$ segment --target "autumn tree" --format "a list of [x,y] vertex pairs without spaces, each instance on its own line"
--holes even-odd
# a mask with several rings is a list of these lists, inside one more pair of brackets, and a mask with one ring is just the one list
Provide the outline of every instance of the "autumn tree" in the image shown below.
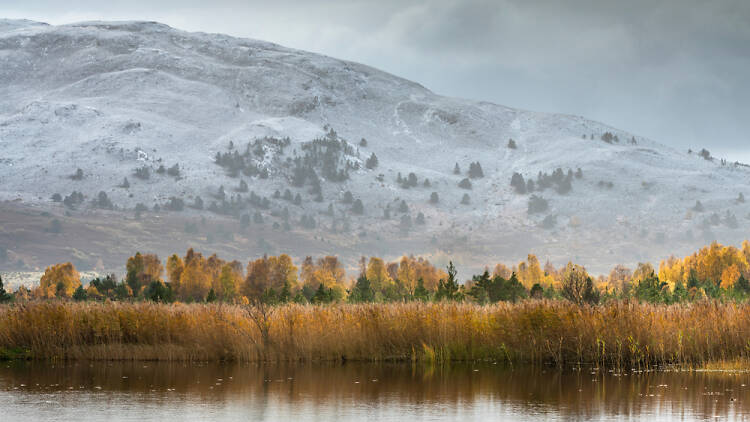
[[222,267],[218,282],[214,289],[222,301],[230,301],[235,298],[238,297],[243,280],[242,279],[242,271],[241,264],[235,260],[234,262],[225,264]]
[[148,285],[153,281],[160,280],[163,272],[163,268],[161,262],[157,256],[153,254],[142,254],[138,252],[127,260],[126,267],[127,273],[125,281],[134,293],[138,295],[142,288]]
[[607,281],[610,287],[622,293],[627,293],[630,289],[633,277],[632,271],[628,268],[622,265],[617,265],[609,273]]
[[[297,269],[288,255],[284,254],[277,257],[273,256],[269,257],[267,256],[248,263],[247,274],[243,287],[243,293],[250,299],[259,300],[265,303],[276,303],[284,291],[284,296],[291,296],[298,289],[297,274]],[[286,301],[290,297],[285,297]]]
[[734,284],[739,278],[741,276],[739,268],[737,264],[732,264],[722,270],[720,287],[728,290],[733,288]]
[[655,274],[655,271],[651,263],[638,263],[635,270],[633,271],[632,278],[632,282],[635,284],[639,283],[639,282],[648,278]]
[[593,282],[591,278],[583,267],[569,262],[563,271],[561,283],[562,287],[561,293],[563,297],[579,305],[595,303],[598,302],[599,297],[598,293],[593,286]]
[[382,299],[384,292],[395,283],[388,273],[386,264],[381,258],[375,257],[371,257],[367,265],[366,276],[377,296]]
[[248,263],[245,280],[242,293],[249,299],[255,298],[256,299],[261,298],[268,289],[272,288],[269,279],[269,273],[270,271],[267,257],[264,257]]
[[526,262],[520,262],[517,268],[516,274],[519,280],[525,288],[530,289],[534,284],[551,285],[554,280],[550,277],[546,277],[542,269],[538,258],[533,254],[528,254]]
[[512,270],[505,265],[501,263],[497,263],[493,271],[493,276],[499,276],[506,279],[510,278],[511,274],[512,274]]
[[416,287],[418,278],[416,274],[416,270],[413,257],[411,258],[404,256],[399,262],[396,273],[396,280],[399,288],[405,296],[412,296]]
[[81,283],[79,274],[72,263],[66,262],[47,267],[40,280],[39,291],[42,296],[47,298],[60,297],[65,297],[70,298]]
[[168,258],[166,266],[167,277],[174,291],[178,291],[180,286],[181,275],[184,269],[184,264],[181,258],[178,255],[174,254]]
[[330,289],[330,292],[325,290],[326,293],[331,293],[333,301],[338,301],[344,298],[346,291],[344,287],[344,283],[346,279],[346,274],[342,264],[336,256],[328,256],[318,259],[316,263],[309,255],[302,263],[300,271],[300,276],[302,283],[302,292],[308,300],[312,299],[318,289],[323,285],[324,289]]
[[179,299],[186,301],[193,301],[200,302],[204,301],[208,293],[211,288],[212,282],[211,278],[206,270],[206,261],[201,254],[196,252],[191,247],[186,254],[183,261],[184,265],[180,275],[179,288],[177,292]]

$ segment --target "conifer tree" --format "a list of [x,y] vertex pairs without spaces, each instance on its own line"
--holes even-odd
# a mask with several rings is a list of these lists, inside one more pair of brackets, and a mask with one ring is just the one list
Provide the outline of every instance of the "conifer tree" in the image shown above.
[[424,280],[421,276],[417,281],[417,285],[414,291],[413,295],[415,299],[421,301],[425,302],[429,300],[430,295],[429,291],[425,288],[424,284]]
[[320,283],[318,288],[315,293],[311,301],[313,303],[317,304],[321,304],[330,303],[332,300],[330,289],[326,289],[324,285]]
[[350,302],[354,303],[373,302],[375,294],[367,277],[363,275],[360,275],[355,284],[349,297]]
[[440,280],[436,294],[436,300],[444,300],[453,301],[460,300],[459,286],[456,277],[457,272],[451,260],[447,268],[448,276],[446,280]]
[[515,189],[516,193],[521,194],[525,194],[527,186],[523,177],[521,174],[516,172],[512,174],[510,185]]
[[365,164],[366,168],[371,169],[375,169],[378,165],[378,159],[374,152],[372,153],[370,157],[367,159]]
[[364,212],[364,207],[362,202],[360,199],[356,199],[353,204],[352,207],[352,212],[358,215],[362,215]]
[[404,213],[408,212],[409,210],[408,206],[405,200],[402,200],[399,206],[399,212]]
[[291,301],[292,299],[291,295],[290,284],[289,282],[285,282],[283,287],[280,293],[279,294],[279,302],[282,303],[287,303]]
[[72,298],[76,301],[85,301],[87,298],[87,293],[85,289],[80,284],[74,292]]
[[0,277],[0,303],[4,303],[9,302],[12,298],[13,297],[9,294],[8,294],[4,287],[1,275]]

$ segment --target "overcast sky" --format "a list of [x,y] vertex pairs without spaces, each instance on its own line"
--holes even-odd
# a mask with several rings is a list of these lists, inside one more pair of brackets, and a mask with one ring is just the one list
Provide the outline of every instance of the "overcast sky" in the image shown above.
[[436,0],[419,2],[407,0],[210,0],[146,0],[112,1],[71,0],[63,1],[1,0],[0,17],[33,19],[55,24],[97,19],[123,19],[156,20],[184,30],[212,32],[255,38],[370,65],[418,82],[439,94],[484,100],[519,108],[583,115],[682,149],[707,147],[716,155],[750,162],[750,0],[706,1],[702,0],[556,1],[516,0]]

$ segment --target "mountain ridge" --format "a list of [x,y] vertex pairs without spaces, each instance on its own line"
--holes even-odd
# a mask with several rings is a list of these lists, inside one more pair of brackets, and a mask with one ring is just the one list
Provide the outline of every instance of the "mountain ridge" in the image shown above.
[[[579,116],[521,110],[487,102],[441,96],[418,84],[371,67],[261,41],[214,34],[183,32],[155,22],[86,22],[59,26],[4,20],[0,22],[0,118],[0,200],[20,202],[61,214],[109,213],[108,207],[130,215],[139,202],[161,218],[214,218],[242,227],[247,236],[261,228],[241,220],[260,214],[261,226],[280,227],[268,237],[278,247],[299,237],[327,237],[331,252],[444,254],[465,251],[467,264],[473,255],[508,261],[524,256],[517,243],[557,263],[590,255],[594,265],[604,268],[615,255],[628,263],[667,251],[689,250],[709,238],[735,242],[748,210],[734,199],[748,187],[748,171],[742,166],[720,164]],[[338,142],[334,168],[347,176],[324,177],[325,153],[310,166],[321,184],[318,195],[314,179],[303,177],[302,186],[294,186],[294,172],[317,139],[326,149]],[[567,176],[570,189],[553,184],[542,192],[519,193],[509,184],[514,173],[537,182],[557,169],[583,176]],[[223,185],[226,198],[241,196],[239,209],[224,213],[189,208],[198,198],[221,209],[217,190]],[[215,164],[216,154],[226,154],[230,143],[247,155],[240,171]],[[73,190],[83,192],[84,202],[71,207],[49,200],[54,193],[66,198]],[[546,210],[528,213],[532,194],[547,200]],[[344,198],[347,191],[364,204],[361,216]],[[299,204],[273,196],[288,189],[302,198]],[[466,171],[474,162],[480,162],[484,177],[469,178]],[[164,212],[172,197],[184,201],[183,211]],[[614,235],[610,251],[600,251],[598,237]],[[181,169],[177,178],[156,171],[176,165]],[[406,239],[420,250],[392,250]],[[20,249],[9,238],[0,236],[0,247]],[[374,170],[364,167],[372,153],[380,162]],[[136,169],[149,167],[149,179],[138,179]],[[265,139],[288,139],[290,144],[282,148]],[[208,233],[200,232],[194,242],[208,244]],[[414,172],[418,185],[400,182]],[[314,219],[315,228],[305,227],[302,217]],[[98,200],[98,192],[104,192],[111,206]],[[248,185],[248,192],[238,192],[240,179]],[[469,190],[458,186],[464,178],[471,181]],[[690,211],[700,199],[704,212]],[[437,204],[429,202],[432,191],[440,196]],[[79,167],[83,174],[79,181],[71,178]],[[27,252],[17,254],[39,265]],[[96,254],[84,251],[88,264]],[[259,143],[258,155],[247,145]],[[454,163],[459,163],[460,175],[453,174]],[[249,190],[262,199],[253,203]],[[516,141],[516,148],[508,148],[509,139]],[[278,217],[288,210],[288,222]],[[408,211],[399,212],[403,200]],[[420,213],[425,224],[416,224]],[[121,187],[126,177],[130,187]]]

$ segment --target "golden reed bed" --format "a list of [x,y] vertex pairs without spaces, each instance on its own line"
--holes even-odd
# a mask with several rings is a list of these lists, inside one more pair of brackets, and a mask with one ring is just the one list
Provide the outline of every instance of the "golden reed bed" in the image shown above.
[[265,318],[257,308],[212,304],[90,303],[40,301],[0,307],[0,348],[6,355],[39,359],[149,360],[198,361],[228,360],[239,361],[339,361],[415,360],[420,361],[487,360],[515,363],[597,364],[609,367],[638,367],[668,364],[699,366],[722,361],[746,361],[750,354],[750,305],[708,302],[669,306],[619,302],[591,307],[580,307],[566,301],[527,301],[517,304],[503,303],[485,306],[451,303],[421,303],[315,306],[289,305],[269,308]]

